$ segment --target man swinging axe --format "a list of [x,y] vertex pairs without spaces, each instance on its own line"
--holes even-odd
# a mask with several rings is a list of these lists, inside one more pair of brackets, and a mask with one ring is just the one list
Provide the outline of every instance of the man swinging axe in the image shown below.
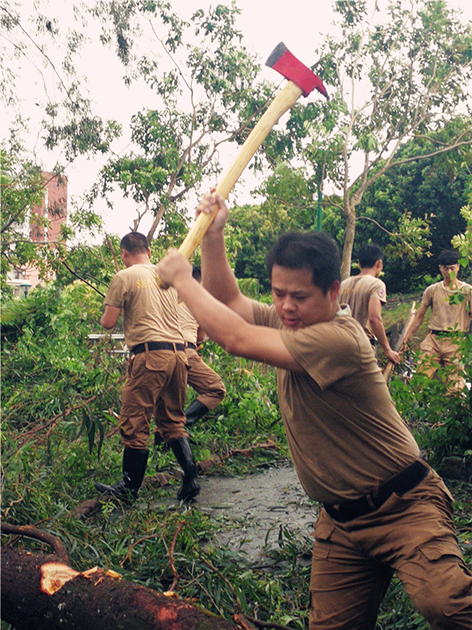
[[192,276],[191,266],[182,254],[171,249],[156,269],[165,282],[175,288],[206,333],[229,353],[277,367],[277,388],[281,413],[293,462],[301,483],[309,497],[324,506],[315,525],[310,586],[310,630],[375,630],[380,603],[395,572],[409,596],[433,630],[472,630],[472,575],[461,553],[454,528],[452,495],[440,477],[422,458],[417,443],[396,408],[369,341],[361,326],[339,302],[341,256],[335,242],[323,232],[291,232],[280,236],[267,255],[266,264],[271,283],[273,304],[259,303],[242,294],[226,255],[224,229],[229,214],[223,195],[206,194],[196,210],[214,218],[202,242],[202,286]]

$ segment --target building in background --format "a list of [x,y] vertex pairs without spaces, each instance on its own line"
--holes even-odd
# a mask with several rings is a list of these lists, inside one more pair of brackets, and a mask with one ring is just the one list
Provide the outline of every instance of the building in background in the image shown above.
[[[45,192],[42,205],[31,208],[26,217],[22,226],[17,226],[18,231],[23,233],[26,238],[30,238],[32,242],[42,243],[46,246],[55,242],[59,238],[61,225],[67,218],[67,180],[65,176],[58,177],[54,172],[44,172]],[[8,284],[13,287],[14,296],[25,297],[30,289],[40,283],[38,268],[30,267],[14,269],[9,275]]]

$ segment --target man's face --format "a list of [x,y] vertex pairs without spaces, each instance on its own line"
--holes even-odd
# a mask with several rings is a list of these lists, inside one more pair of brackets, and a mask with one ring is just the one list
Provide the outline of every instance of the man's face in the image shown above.
[[439,265],[440,272],[442,276],[444,281],[448,284],[450,283],[454,283],[457,278],[460,266],[458,263],[451,265]]
[[272,269],[272,297],[277,313],[285,327],[292,330],[298,330],[317,323],[331,320],[338,309],[337,296],[340,284],[336,281],[325,296],[321,289],[313,284],[311,270],[305,268],[299,269],[292,269],[275,265]]

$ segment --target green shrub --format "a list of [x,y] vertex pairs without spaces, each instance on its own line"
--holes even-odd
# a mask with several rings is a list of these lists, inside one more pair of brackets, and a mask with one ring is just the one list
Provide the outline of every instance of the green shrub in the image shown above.
[[[432,463],[437,464],[446,455],[463,455],[472,449],[472,399],[469,387],[472,382],[472,336],[458,334],[455,340],[458,344],[458,357],[462,366],[461,374],[468,385],[459,393],[451,394],[448,390],[448,384],[455,369],[451,366],[440,368],[432,380],[421,370],[423,361],[421,352],[415,353],[412,358],[415,371],[411,377],[405,379],[401,376],[395,376],[390,383],[390,391],[400,413],[413,429],[421,447],[427,452]],[[405,367],[411,369],[410,364]]]
[[[125,510],[111,502],[103,503],[101,511],[84,520],[75,515],[75,508],[87,499],[97,496],[92,480],[116,481],[121,475],[122,449],[116,426],[126,360],[112,352],[112,343],[107,335],[96,345],[90,347],[86,335],[96,331],[102,300],[91,288],[75,283],[60,290],[52,286],[37,289],[26,299],[7,304],[2,351],[3,373],[2,403],[3,411],[2,452],[3,477],[2,517],[5,522],[36,525],[62,539],[75,569],[84,570],[97,565],[117,571],[126,578],[165,592],[174,580],[168,553],[178,530],[173,558],[179,577],[179,596],[193,598],[213,612],[231,618],[237,600],[243,613],[299,630],[307,629],[311,539],[301,536],[295,529],[281,528],[277,542],[265,551],[272,561],[269,568],[252,567],[243,556],[215,542],[214,533],[235,526],[224,515],[209,515],[197,507],[180,507],[171,502],[179,483],[176,479],[170,487],[158,488],[151,482],[142,487],[138,503]],[[231,356],[211,341],[204,344],[203,357],[221,376],[227,388],[226,400],[193,427],[195,456],[200,462],[212,455],[219,455],[219,474],[241,475],[287,458],[288,450],[277,401],[275,368]],[[391,390],[402,414],[413,427],[423,447],[434,457],[470,448],[471,425],[470,399],[446,396],[442,379],[431,381],[417,372],[408,383],[398,374],[391,381]],[[426,624],[416,613],[398,581],[393,581],[382,607],[377,630],[424,630]],[[468,498],[456,510],[460,541],[469,536],[469,485],[461,493]],[[155,449],[146,476],[153,477],[155,462],[161,467],[176,464],[172,455]],[[462,340],[466,379],[471,380],[470,339]],[[43,543],[24,538],[21,543],[32,550],[46,551]],[[231,449],[252,449],[255,457],[228,456]],[[189,390],[189,401],[196,395]]]

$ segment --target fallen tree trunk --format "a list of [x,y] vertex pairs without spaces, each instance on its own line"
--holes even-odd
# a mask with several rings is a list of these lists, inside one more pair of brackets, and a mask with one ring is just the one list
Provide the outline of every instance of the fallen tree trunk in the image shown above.
[[214,615],[183,600],[160,594],[144,586],[121,579],[117,574],[96,568],[80,573],[72,569],[55,555],[34,554],[27,551],[3,546],[1,568],[1,617],[17,630],[82,630],[87,627],[96,630],[183,630],[231,630],[242,629],[240,625]]

